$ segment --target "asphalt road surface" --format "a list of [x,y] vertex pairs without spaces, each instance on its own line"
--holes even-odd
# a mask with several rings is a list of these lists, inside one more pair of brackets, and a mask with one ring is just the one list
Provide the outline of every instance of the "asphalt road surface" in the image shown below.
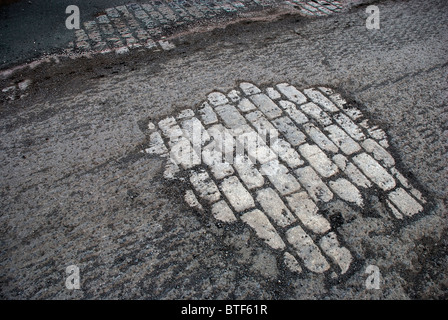
[[[256,18],[171,36],[169,50],[134,50],[118,55],[114,53],[48,60],[29,68],[2,74],[0,115],[1,201],[0,297],[4,299],[447,299],[448,272],[446,136],[447,132],[447,2],[442,0],[420,1],[377,1],[381,16],[380,30],[366,29],[366,5],[323,17],[304,17],[288,6],[259,13]],[[245,119],[257,127],[243,108],[231,90],[253,102],[243,106],[256,105],[298,153],[291,161],[302,159],[302,163],[284,163],[284,180],[266,174],[263,186],[252,189],[239,169],[224,178],[217,178],[214,169],[201,164],[190,168],[181,165],[172,178],[168,158],[157,147],[175,147],[173,120],[183,125],[181,112],[189,108],[207,129],[204,101],[219,116],[215,122],[231,129],[235,119]],[[359,187],[346,165],[337,161],[343,154],[367,177],[369,187]],[[79,268],[80,290],[66,288],[66,267],[73,265]],[[330,132],[329,123],[342,127],[351,138],[333,146],[325,137],[337,140]],[[307,211],[294,211],[295,198],[302,197],[298,204],[316,203],[318,210],[307,221]],[[312,126],[298,123],[285,106],[289,102],[304,113]],[[381,274],[378,288],[367,285],[369,265]],[[312,111],[313,105],[331,109],[327,121]],[[347,101],[348,109],[332,100],[337,92]],[[283,83],[290,84],[305,95],[290,95]],[[366,127],[383,129],[388,138],[378,137]],[[288,178],[298,185],[292,190],[281,189]],[[295,123],[285,129],[280,119],[294,118]],[[197,182],[205,171],[212,179]],[[297,130],[304,132],[304,141],[298,142]],[[263,172],[265,164],[256,162],[257,171]],[[351,112],[353,122],[339,115]],[[280,213],[272,203],[285,207]],[[219,209],[211,202],[221,200]],[[364,128],[361,119],[370,120]],[[157,132],[164,141],[157,143]],[[356,148],[353,154],[344,148]]]
[[69,15],[65,12],[68,5],[78,5],[80,12],[80,21],[86,21],[93,18],[96,14],[107,7],[121,4],[138,3],[143,1],[103,0],[58,0],[42,1],[40,0],[28,1],[23,0],[7,4],[0,5],[0,61],[2,65],[7,66],[31,61],[45,54],[60,52],[73,37],[73,30],[66,29],[65,22]]

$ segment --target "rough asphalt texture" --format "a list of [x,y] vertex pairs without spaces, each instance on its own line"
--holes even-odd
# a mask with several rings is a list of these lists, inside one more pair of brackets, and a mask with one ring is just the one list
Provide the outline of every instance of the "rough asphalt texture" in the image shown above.
[[[308,19],[290,14],[275,21],[241,23],[203,34],[186,34],[172,40],[177,47],[169,52],[138,53],[116,57],[88,58],[48,64],[15,75],[11,81],[33,80],[27,96],[15,101],[1,101],[1,144],[1,297],[5,299],[251,299],[383,299],[448,298],[448,248],[446,206],[447,175],[446,166],[447,109],[446,96],[447,3],[443,1],[414,1],[401,2],[387,1],[377,3],[381,11],[381,30],[367,30],[365,26],[365,7],[354,8],[349,12],[319,19]],[[256,239],[248,226],[220,227],[211,217],[192,210],[182,200],[187,185],[170,183],[162,179],[165,160],[140,153],[148,141],[142,126],[150,119],[161,119],[187,107],[194,108],[213,90],[228,92],[242,80],[265,86],[287,81],[299,88],[319,85],[333,87],[362,106],[362,111],[388,132],[390,145],[402,171],[433,205],[425,214],[399,224],[385,220],[383,203],[371,195],[372,207],[361,212],[337,202],[328,207],[328,215],[336,217],[333,225],[356,258],[356,266],[347,274],[335,279],[328,275],[305,272],[298,276],[289,272],[263,243]],[[81,274],[81,290],[70,291],[65,288],[65,267],[78,264]],[[378,266],[382,276],[380,290],[365,289],[366,267],[371,264]]]

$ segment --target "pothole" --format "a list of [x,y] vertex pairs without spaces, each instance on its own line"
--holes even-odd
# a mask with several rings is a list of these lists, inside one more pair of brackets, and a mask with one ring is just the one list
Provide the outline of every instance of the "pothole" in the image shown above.
[[336,201],[342,201],[357,214],[369,208],[369,195],[379,195],[390,216],[377,218],[403,221],[423,215],[429,204],[420,191],[397,169],[398,165],[390,148],[386,132],[367,118],[362,111],[334,90],[326,87],[307,88],[300,90],[288,83],[262,88],[243,81],[239,87],[227,93],[212,91],[196,110],[186,109],[173,116],[162,119],[156,123],[148,122],[145,130],[149,137],[149,144],[143,152],[166,158],[164,178],[173,183],[182,183],[188,186],[184,198],[186,203],[221,224],[247,224],[253,231],[253,236],[257,237],[278,255],[283,255],[282,263],[292,272],[336,273],[342,275],[349,271],[355,260],[349,248],[342,244],[347,243],[337,231],[344,222],[343,216],[327,216],[326,207]]

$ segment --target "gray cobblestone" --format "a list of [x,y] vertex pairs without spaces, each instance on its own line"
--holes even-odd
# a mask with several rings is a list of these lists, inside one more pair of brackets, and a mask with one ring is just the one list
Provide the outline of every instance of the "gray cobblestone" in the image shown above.
[[271,120],[272,119],[279,117],[282,113],[281,109],[266,95],[261,93],[260,94],[256,94],[251,96],[250,98],[254,104],[258,107],[258,109],[264,113],[267,118]]
[[340,178],[335,181],[330,181],[329,184],[330,188],[339,196],[344,200],[350,203],[352,203],[358,205],[359,207],[363,207],[363,200],[362,196],[357,188],[347,180],[343,178]]
[[266,136],[268,132],[272,132],[277,129],[267,120],[261,112],[257,110],[248,114],[245,116],[248,121],[254,126],[256,130],[262,137]]
[[238,104],[238,108],[243,112],[248,112],[256,109],[256,106],[246,98],[243,98]]
[[[132,3],[105,9],[106,14],[96,17],[102,31],[92,36],[93,44],[86,40],[77,40],[75,44],[76,49],[84,51],[92,49],[98,52],[107,53],[113,50],[117,53],[125,53],[129,51],[122,47],[155,49],[161,36],[166,35],[172,27],[187,26],[196,21],[209,20],[218,16],[235,15],[245,12],[279,5],[279,1],[271,0],[246,0],[242,1],[234,0],[221,1],[223,0],[208,1],[194,0],[188,1],[158,1],[150,3]],[[300,1],[293,0],[293,2],[285,1],[305,15],[316,16],[323,16],[335,13],[341,9],[334,1],[320,5],[311,1],[311,5]],[[273,94],[273,98],[278,96],[278,92],[274,93],[270,87],[269,91]],[[300,101],[300,98],[290,97],[294,101]],[[285,88],[287,95],[291,93],[289,88]],[[117,26],[116,30],[112,27],[112,23]],[[68,49],[72,49],[71,45]]]
[[243,126],[247,125],[247,123],[245,119],[238,111],[234,106],[225,104],[227,105],[222,105],[215,108],[216,113],[221,117],[228,129],[235,129],[243,127]]
[[235,103],[236,102],[240,101],[241,99],[241,93],[237,90],[231,90],[227,95],[227,96],[231,101]]
[[320,214],[318,212],[318,208],[314,202],[311,199],[306,192],[298,192],[300,193],[295,193],[286,197],[289,206],[294,213],[299,219],[303,224],[303,225],[314,233],[319,234],[324,234],[330,230],[331,226],[328,220]]
[[304,127],[305,131],[318,146],[322,149],[333,153],[337,153],[339,149],[338,148],[332,141],[328,139],[326,135],[321,132],[317,127],[312,124],[305,124]]
[[[336,265],[338,274],[345,274],[354,260],[350,251],[339,243],[334,227],[318,208],[333,200],[364,208],[366,189],[376,187],[388,192],[384,201],[388,212],[396,219],[402,219],[422,212],[425,201],[421,193],[410,185],[394,166],[395,160],[374,138],[369,136],[369,131],[377,133],[376,137],[387,141],[378,127],[369,124],[358,109],[350,107],[340,95],[336,100],[333,89],[322,87],[304,90],[313,102],[305,102],[298,106],[290,100],[281,100],[283,94],[293,100],[301,98],[289,85],[280,86],[280,97],[271,91],[272,100],[257,87],[249,83],[241,83],[240,88],[245,95],[234,89],[226,95],[216,91],[209,94],[206,101],[199,106],[196,119],[194,109],[185,109],[179,112],[176,118],[180,121],[182,130],[172,116],[159,121],[158,125],[170,148],[170,157],[166,164],[164,176],[173,179],[181,166],[185,169],[192,168],[190,172],[190,182],[199,198],[195,200],[191,190],[185,194],[185,201],[196,210],[204,210],[203,205],[211,206],[212,217],[222,222],[233,223],[240,220],[248,224],[262,240],[273,249],[286,251],[282,253],[285,266],[293,272],[299,273],[303,271],[296,257],[300,258],[306,268],[315,273],[323,273],[331,268],[326,256]],[[153,126],[148,125],[150,140],[146,153],[166,156],[167,150],[160,135]],[[207,171],[194,166],[199,164],[194,156],[200,151]],[[268,120],[267,116],[272,118],[280,115],[279,111],[287,113],[295,122],[286,116]],[[176,149],[180,149],[179,156],[171,155]],[[331,111],[326,113],[317,104]],[[219,183],[219,190],[210,175]],[[324,96],[333,97],[334,104]],[[257,204],[263,211],[256,209]]]
[[371,182],[365,176],[353,163],[349,162],[347,158],[342,155],[338,154],[333,157],[333,160],[338,166],[351,180],[354,183],[358,186],[365,188],[371,187]]
[[323,126],[327,126],[332,124],[332,121],[330,117],[319,107],[315,104],[311,102],[300,106],[300,109],[306,114],[318,121],[319,124]]
[[287,195],[296,192],[301,188],[299,184],[292,174],[288,173],[286,167],[279,163],[278,160],[276,160],[265,164],[262,166],[261,171],[271,182],[281,195]]
[[214,123],[218,122],[218,120],[215,112],[214,112],[212,107],[206,102],[202,105],[202,107],[199,111],[200,117],[201,115],[202,122],[206,125],[214,124]]
[[325,110],[331,112],[335,112],[340,110],[327,98],[321,93],[315,89],[305,89],[304,92],[313,102],[321,106]]
[[350,155],[359,151],[361,148],[358,143],[353,140],[347,133],[337,126],[336,125],[332,125],[325,128],[325,130],[329,132],[329,137],[346,155]]
[[295,218],[286,206],[278,195],[272,188],[267,188],[257,191],[257,200],[263,208],[265,213],[275,222],[275,224],[281,227],[287,227],[296,220]]
[[278,130],[282,133],[291,145],[296,146],[300,145],[306,141],[306,137],[294,124],[288,117],[283,117],[273,120],[273,123]]
[[279,92],[273,88],[272,87],[268,87],[266,90],[267,95],[273,100],[276,100],[281,98],[281,96]]
[[391,201],[404,215],[409,216],[415,215],[423,210],[423,207],[413,198],[402,188],[399,188],[389,194],[389,198]]
[[298,104],[302,104],[306,102],[307,100],[305,96],[301,92],[291,85],[290,85],[286,83],[282,83],[277,85],[277,89],[283,94],[291,101]]
[[242,215],[241,219],[254,229],[257,234],[257,236],[264,240],[266,243],[274,249],[285,249],[285,244],[265,215],[259,210],[257,209],[250,212],[246,213]]
[[232,176],[223,180],[221,184],[221,189],[229,201],[232,206],[237,212],[241,212],[254,207],[255,205],[254,201],[251,195],[244,187],[236,176]]
[[290,144],[282,139],[278,138],[273,141],[270,147],[280,158],[283,161],[291,168],[295,168],[303,164],[304,163],[303,161],[295,149],[292,148]]
[[371,139],[367,139],[361,143],[362,146],[367,152],[371,153],[376,160],[381,162],[384,166],[389,167],[393,166],[395,165],[395,161],[391,155],[378,144],[378,143]]
[[256,169],[252,161],[247,157],[240,155],[236,155],[235,159],[234,164],[235,169],[237,170],[240,177],[248,189],[258,188],[264,185],[264,179],[260,172]]
[[[233,153],[235,142],[232,134],[225,128],[221,124],[217,124],[207,129],[209,136],[213,138],[212,145],[209,145],[210,148],[215,148],[226,156],[225,158],[228,163],[233,162]],[[231,157],[227,157],[228,155]]]
[[298,168],[295,172],[301,184],[308,192],[311,197],[315,202],[320,201],[327,202],[333,199],[333,194],[326,185],[321,179],[318,175],[311,167],[308,166],[303,168]]
[[304,265],[310,270],[316,273],[322,273],[328,270],[331,267],[323,256],[320,250],[310,237],[300,226],[296,226],[296,227],[289,229],[286,234],[288,241],[296,250],[296,252],[301,259],[303,259]]
[[394,178],[376,161],[369,155],[365,153],[363,153],[353,157],[353,161],[362,171],[362,172],[381,188],[384,190],[389,190],[393,188],[396,184]]
[[184,199],[187,204],[191,207],[201,211],[204,209],[197,199],[193,191],[189,189],[190,190],[187,190],[184,196]]
[[279,101],[280,106],[281,106],[293,121],[300,125],[301,124],[308,122],[308,118],[300,111],[297,108],[295,104],[289,101],[284,100],[280,100],[282,101]]
[[339,113],[334,116],[335,121],[354,139],[358,141],[365,139],[365,136],[361,129],[348,117],[344,114],[343,113]]
[[212,207],[212,213],[214,217],[218,220],[225,222],[234,222],[238,220],[236,218],[232,211],[224,200],[220,201],[215,203]]
[[347,272],[349,268],[352,261],[352,256],[349,250],[345,247],[341,247],[334,232],[330,232],[330,233],[324,236],[320,241],[320,246],[324,252],[326,254],[339,266],[341,270],[341,275]]
[[215,183],[211,179],[207,173],[208,172],[193,172],[190,177],[190,181],[196,191],[199,195],[200,198],[205,200],[211,203],[218,201],[220,198],[220,193]]
[[257,161],[262,164],[266,163],[277,158],[274,152],[270,149],[259,135],[255,131],[251,130],[250,131],[239,135],[235,138],[238,142],[237,147],[237,154],[244,154],[243,150],[246,150],[250,158]]
[[288,252],[285,252],[284,257],[284,262],[287,267],[293,272],[300,273],[302,272],[302,269],[300,265],[297,261],[295,257]]
[[150,136],[150,143],[149,148],[145,149],[145,152],[151,154],[157,154],[159,155],[168,154],[168,150],[165,145],[161,136],[159,132],[153,132]]
[[261,93],[261,91],[259,88],[252,84],[247,82],[243,82],[239,84],[241,89],[244,93],[245,94],[249,96],[250,95]]
[[312,167],[317,171],[324,177],[329,177],[337,173],[338,169],[336,165],[332,162],[320,148],[315,145],[304,144],[299,147],[299,150],[303,157],[308,160]]

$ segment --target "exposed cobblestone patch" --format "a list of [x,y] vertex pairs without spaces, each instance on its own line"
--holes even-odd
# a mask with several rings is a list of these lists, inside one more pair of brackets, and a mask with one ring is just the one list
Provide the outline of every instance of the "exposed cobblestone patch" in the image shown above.
[[[318,208],[332,201],[341,201],[363,212],[369,194],[380,195],[389,211],[389,220],[401,220],[424,213],[427,204],[421,193],[404,178],[396,167],[396,162],[387,146],[387,135],[383,130],[372,124],[360,111],[331,89],[323,87],[300,90],[289,84],[283,83],[275,87],[261,88],[249,83],[241,83],[238,90],[233,90],[226,94],[216,91],[209,94],[206,101],[199,104],[198,110],[186,109],[178,114],[158,121],[158,129],[154,126],[148,125],[149,145],[144,152],[168,158],[164,176],[176,179],[176,173],[182,169],[187,171],[191,188],[186,192],[185,199],[189,205],[221,223],[245,223],[253,229],[255,235],[275,251],[284,251],[282,262],[293,272],[299,273],[307,270],[316,273],[334,272],[344,274],[349,271],[354,258],[330,218]],[[239,106],[244,101],[245,107]]]
[[[118,54],[127,53],[130,49],[139,48],[157,50],[170,50],[174,48],[174,44],[164,39],[171,31],[181,27],[184,28],[191,24],[219,18],[225,18],[286,4],[293,10],[298,10],[299,15],[308,16],[324,16],[340,12],[343,5],[337,1],[306,1],[294,0],[290,1],[274,0],[229,0],[225,1],[207,0],[157,0],[141,4],[133,3],[105,9],[103,13],[97,16],[94,20],[84,22],[79,30],[74,31],[74,39],[69,45],[69,50],[86,51],[91,51],[106,53],[114,51]],[[272,88],[266,94],[276,95]],[[288,93],[288,88],[283,88]]]

